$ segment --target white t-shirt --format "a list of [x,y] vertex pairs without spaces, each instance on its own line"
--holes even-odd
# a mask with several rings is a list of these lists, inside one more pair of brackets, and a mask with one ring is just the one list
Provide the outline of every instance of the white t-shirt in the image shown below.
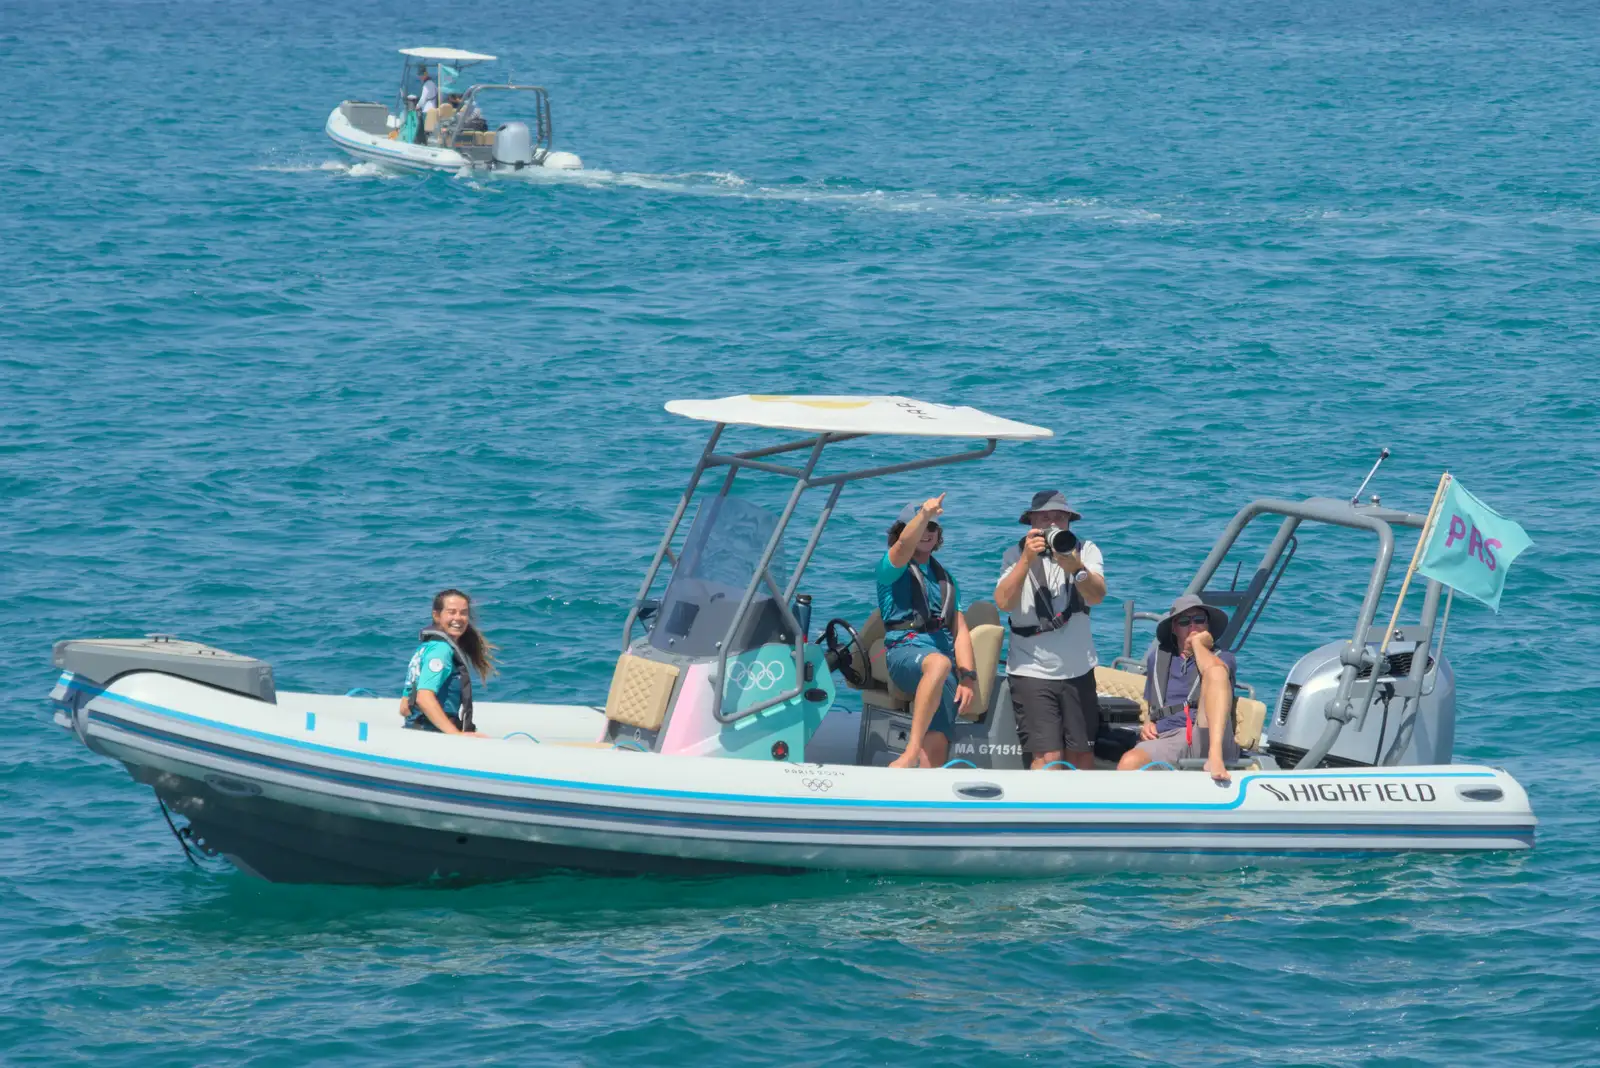
[[431,79],[424,82],[421,89],[418,105],[418,110],[424,112],[438,107],[438,91],[436,82]]
[[[1099,664],[1092,640],[1089,615],[1075,613],[1061,629],[1026,637],[1009,632],[1008,674],[1047,679],[1075,678],[1093,670]],[[1046,556],[1041,561],[1050,591],[1052,606],[1057,611],[1065,607],[1072,578],[1050,557]],[[1017,608],[1009,614],[1016,625],[1027,627],[1040,625],[1035,609],[1033,575],[1024,578]],[[1078,553],[1085,569],[1104,578],[1102,553],[1094,543],[1086,541],[1079,546]],[[1020,559],[1020,549],[1014,544],[1003,556],[1001,578],[1010,573]]]

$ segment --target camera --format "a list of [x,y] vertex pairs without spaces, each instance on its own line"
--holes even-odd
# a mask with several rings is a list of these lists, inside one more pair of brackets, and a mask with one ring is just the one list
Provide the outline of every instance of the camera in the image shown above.
[[1051,552],[1057,554],[1066,554],[1075,550],[1079,544],[1079,539],[1072,531],[1058,527],[1049,527],[1044,533],[1046,544]]

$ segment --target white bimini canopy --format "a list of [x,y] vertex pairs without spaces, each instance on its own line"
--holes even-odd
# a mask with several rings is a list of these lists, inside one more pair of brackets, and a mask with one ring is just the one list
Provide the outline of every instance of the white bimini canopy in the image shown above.
[[819,433],[869,434],[937,438],[1030,440],[1051,437],[1052,430],[999,417],[970,407],[955,407],[898,396],[835,396],[741,395],[718,399],[669,401],[665,406],[669,412],[701,421]]
[[458,62],[475,62],[496,60],[496,56],[471,52],[452,48],[429,47],[399,49],[400,54],[431,61]]

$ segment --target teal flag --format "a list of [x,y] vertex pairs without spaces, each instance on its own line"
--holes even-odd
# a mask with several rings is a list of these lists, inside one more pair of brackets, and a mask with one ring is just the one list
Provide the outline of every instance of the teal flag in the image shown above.
[[[438,70],[439,74],[439,88],[441,93],[447,93],[455,91],[455,83],[460,74],[460,70],[440,63]],[[441,98],[441,103],[445,102]]]
[[1507,571],[1517,556],[1532,544],[1524,529],[1480,501],[1451,479],[1441,502],[1418,572],[1488,605],[1497,612]]

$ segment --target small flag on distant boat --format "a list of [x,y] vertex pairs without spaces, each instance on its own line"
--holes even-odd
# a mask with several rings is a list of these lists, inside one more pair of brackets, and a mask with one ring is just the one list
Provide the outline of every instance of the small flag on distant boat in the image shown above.
[[455,84],[460,75],[460,69],[441,64],[438,68],[439,72],[439,92],[446,93],[455,91]]
[[1477,499],[1446,474],[1435,504],[1423,556],[1416,571],[1484,603],[1497,612],[1508,569],[1513,561],[1532,543],[1523,528]]

